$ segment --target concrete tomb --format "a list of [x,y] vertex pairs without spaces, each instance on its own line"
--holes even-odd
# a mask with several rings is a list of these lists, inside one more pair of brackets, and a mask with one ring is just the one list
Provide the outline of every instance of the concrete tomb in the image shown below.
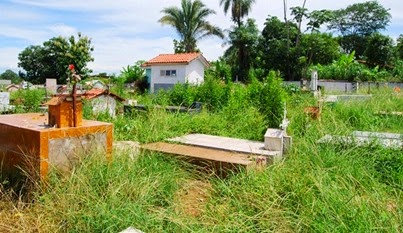
[[112,152],[113,132],[113,124],[82,119],[82,112],[81,101],[78,99],[75,107],[69,96],[60,96],[52,98],[48,103],[49,109],[49,115],[37,113],[0,115],[0,145],[1,175],[2,179],[14,180],[23,178],[25,173],[36,178],[45,178],[50,169],[67,170],[71,168],[74,163],[79,157],[95,152],[105,153],[108,158],[110,157]]

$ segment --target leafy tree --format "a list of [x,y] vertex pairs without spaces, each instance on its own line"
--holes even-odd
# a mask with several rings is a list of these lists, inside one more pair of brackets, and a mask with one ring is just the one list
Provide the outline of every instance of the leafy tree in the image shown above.
[[232,27],[232,31],[229,31],[229,38],[228,43],[230,46],[225,52],[224,56],[232,68],[232,74],[234,75],[233,79],[238,79],[238,81],[246,81],[248,76],[249,70],[253,64],[254,60],[253,58],[256,58],[257,54],[256,52],[256,48],[258,44],[259,36],[259,31],[254,19],[248,19],[245,25],[242,23],[240,27]]
[[340,43],[344,50],[348,53],[355,51],[357,58],[363,55],[365,51],[369,36],[374,33],[385,29],[390,22],[391,16],[388,9],[386,9],[376,1],[369,1],[367,2],[353,4],[344,9],[337,10],[333,12],[333,18],[330,22],[328,28],[336,31],[341,34]]
[[264,70],[264,74],[268,75],[270,70],[277,70],[281,72],[281,74],[285,76],[287,80],[293,80],[299,75],[300,65],[298,61],[298,54],[296,48],[296,43],[298,32],[298,27],[295,23],[289,22],[286,23],[281,21],[276,17],[268,17],[265,22],[265,26],[262,32],[262,36],[259,42],[258,50],[260,54],[259,66]]
[[120,78],[123,78],[125,83],[132,83],[139,80],[144,78],[145,76],[145,71],[141,66],[144,62],[143,60],[139,60],[133,65],[128,65],[127,67],[123,67],[121,73]]
[[307,30],[309,30],[312,32],[319,32],[320,27],[324,24],[330,22],[333,18],[333,11],[327,10],[317,10],[310,12],[308,15],[309,22],[307,24]]
[[47,78],[53,78],[57,79],[59,83],[65,83],[68,77],[67,68],[69,64],[74,64],[76,72],[85,78],[91,71],[86,67],[87,63],[94,60],[91,54],[93,48],[91,45],[91,40],[87,37],[79,34],[77,39],[73,36],[66,38],[60,36],[52,38],[48,41],[45,41],[42,46],[30,46],[23,50],[19,55],[19,61],[18,65],[26,71],[25,77],[27,81],[34,83],[44,83]]
[[215,11],[210,9],[206,7],[204,3],[199,0],[181,0],[181,8],[175,7],[170,7],[164,8],[161,12],[165,14],[162,18],[158,19],[160,23],[174,27],[180,37],[180,43],[175,45],[175,51],[177,47],[181,48],[183,45],[183,49],[177,50],[180,52],[194,52],[198,51],[196,43],[199,40],[204,38],[208,36],[217,36],[223,38],[224,36],[220,28],[209,23],[206,19],[209,15],[215,14]]
[[117,80],[117,84],[122,84],[122,87],[124,83],[133,83],[136,88],[140,93],[144,93],[149,87],[149,84],[145,74],[145,69],[140,66],[146,61],[142,60],[138,60],[134,65],[128,65],[127,67],[123,67],[120,76]]
[[396,51],[397,49],[397,56],[399,59],[403,59],[403,34],[400,34],[397,40]]
[[0,75],[0,79],[7,80],[11,80],[12,83],[17,84],[15,83],[20,83],[22,80],[15,72],[9,69],[8,68],[5,72]]
[[41,46],[29,46],[22,51],[18,56],[19,61],[18,66],[24,69],[26,73],[24,75],[21,71],[21,76],[26,80],[30,82],[37,83],[44,83],[45,78],[54,76],[49,76],[48,69],[44,68],[47,67],[52,68],[52,66],[45,64],[46,50]]
[[301,33],[301,27],[302,21],[304,17],[308,17],[308,9],[304,7],[306,2],[306,0],[305,0],[302,7],[291,7],[291,15],[294,15],[294,20],[297,22],[298,26],[298,33],[296,41],[296,45],[298,48],[300,39]]
[[386,9],[376,1],[370,1],[362,3],[358,3],[350,5],[347,8],[334,11],[334,16],[332,20],[329,25],[329,29],[333,29],[339,32],[344,36],[353,34],[358,35],[367,36],[371,34],[385,29],[390,22],[391,16],[388,9]]
[[367,47],[364,53],[365,56],[368,63],[372,66],[377,66],[379,65],[384,67],[385,66],[392,60],[393,56],[393,39],[388,36],[385,36],[379,33],[375,33],[369,37]]
[[210,65],[210,66],[206,71],[206,76],[210,76],[213,78],[214,78],[225,81],[227,83],[231,80],[232,76],[231,72],[231,68],[229,64],[222,58],[219,59],[219,60],[211,62]]
[[252,23],[256,29],[255,22],[252,22],[249,18],[245,24],[244,24],[242,20],[244,17],[248,15],[255,0],[220,0],[220,6],[222,6],[225,14],[227,14],[230,8],[231,10],[231,19],[236,25],[229,33],[231,47],[227,50],[224,56],[229,57],[233,57],[230,60],[232,64],[233,75],[238,76],[240,81],[246,80],[250,66],[250,57],[247,57],[250,52],[250,45],[245,43],[249,43],[246,34],[250,34],[254,30]]
[[314,64],[329,64],[333,61],[338,59],[340,56],[340,47],[337,41],[331,34],[323,33],[313,33],[309,34],[303,34],[301,40],[301,45],[303,57],[299,59],[306,59],[305,61],[307,66]]
[[239,27],[241,26],[242,20],[244,17],[248,15],[251,9],[252,4],[256,1],[254,0],[220,0],[220,6],[223,6],[224,12],[226,15],[231,7],[231,20]]

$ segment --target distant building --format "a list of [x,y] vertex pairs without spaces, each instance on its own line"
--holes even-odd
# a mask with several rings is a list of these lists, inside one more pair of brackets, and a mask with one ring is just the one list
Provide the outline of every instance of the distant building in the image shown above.
[[125,99],[105,89],[91,89],[83,94],[83,98],[89,100],[91,103],[92,109],[94,113],[99,113],[108,112],[109,115],[113,117],[115,116],[117,104],[118,101],[122,102],[126,100]]
[[6,87],[5,89],[6,91],[11,93],[12,92],[18,91],[20,88],[20,86],[15,84],[11,84],[7,86]]
[[142,67],[146,69],[146,74],[148,82],[150,85],[150,93],[156,92],[160,89],[168,89],[173,87],[177,83],[183,83],[198,84],[204,82],[204,71],[209,65],[209,64],[205,57],[200,53],[181,53],[177,54],[161,54],[154,58],[144,63]]

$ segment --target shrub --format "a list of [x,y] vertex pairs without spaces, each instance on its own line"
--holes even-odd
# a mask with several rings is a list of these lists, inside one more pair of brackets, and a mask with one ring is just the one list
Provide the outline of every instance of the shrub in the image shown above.
[[264,80],[262,89],[260,95],[258,109],[259,107],[260,111],[264,116],[267,121],[269,127],[278,128],[282,120],[287,94],[282,85],[282,79],[280,78],[278,73],[271,71],[266,79]]

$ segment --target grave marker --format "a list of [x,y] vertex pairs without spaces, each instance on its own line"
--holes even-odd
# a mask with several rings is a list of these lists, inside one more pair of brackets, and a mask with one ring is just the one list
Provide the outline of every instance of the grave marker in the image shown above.
[[46,90],[51,93],[54,94],[57,92],[57,80],[55,79],[46,79]]
[[8,109],[9,105],[9,100],[10,102],[9,96],[10,96],[8,92],[0,92],[0,112],[5,111]]

